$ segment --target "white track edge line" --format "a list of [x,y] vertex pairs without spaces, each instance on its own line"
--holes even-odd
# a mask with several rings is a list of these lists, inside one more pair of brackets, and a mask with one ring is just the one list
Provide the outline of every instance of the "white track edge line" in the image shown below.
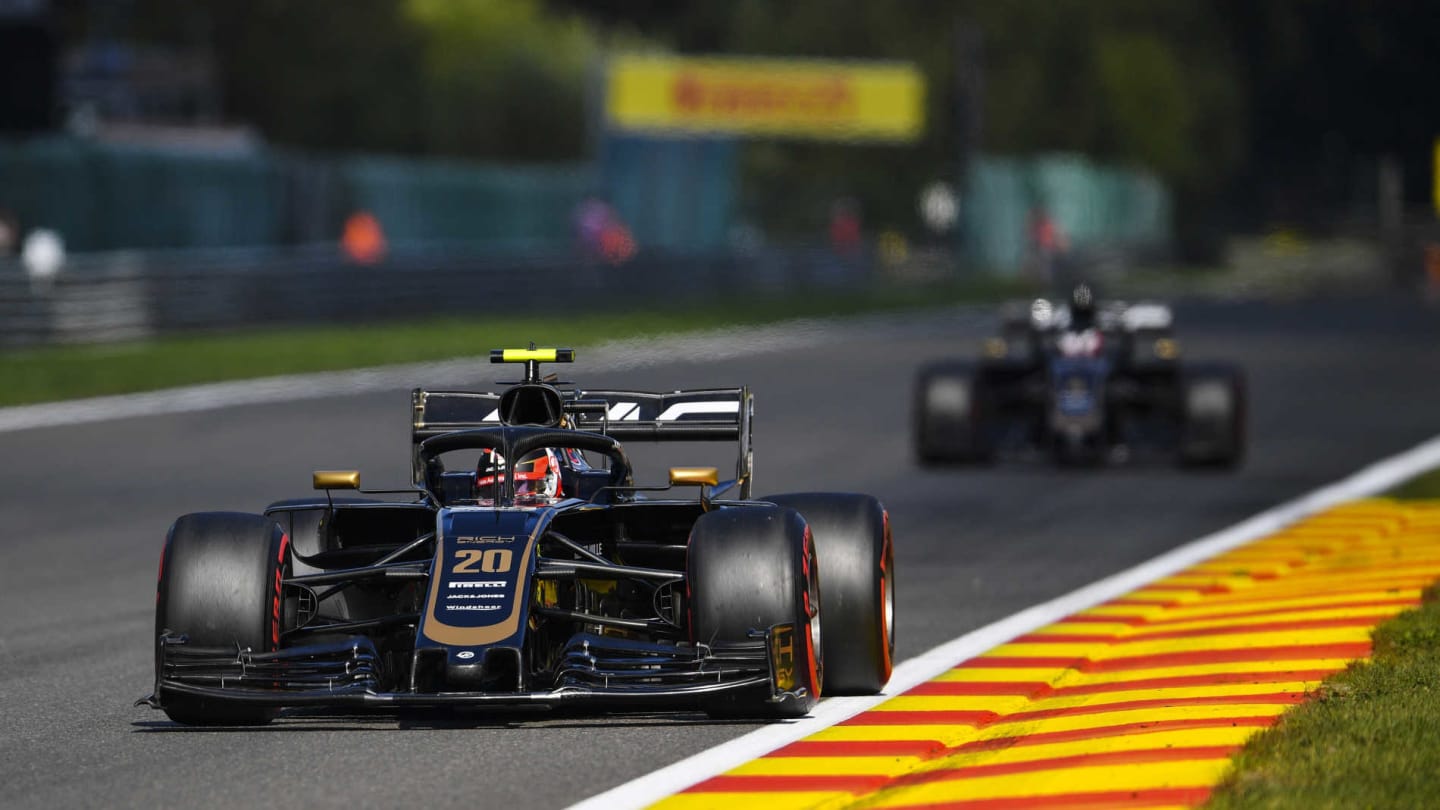
[[[234,406],[269,404],[412,388],[442,383],[447,389],[484,383],[491,376],[488,355],[439,361],[237,380],[144,392],[14,406],[0,407],[0,434],[42,428],[61,427],[138,417],[208,411]],[[834,332],[866,324],[884,324],[895,320],[894,314],[881,313],[855,317],[801,318],[760,325],[653,335],[599,343],[581,348],[586,358],[585,373],[638,369],[678,360],[707,362],[822,345],[833,338]],[[981,317],[977,305],[961,305],[938,310],[963,323],[973,323]]]
[[936,677],[958,663],[1074,613],[1119,596],[1229,550],[1261,538],[1299,520],[1340,503],[1377,494],[1440,464],[1440,435],[1409,449],[1374,463],[1341,480],[1292,499],[1231,526],[1192,541],[1138,565],[965,634],[897,665],[884,695],[824,699],[807,718],[788,723],[766,726],[572,805],[568,810],[615,810],[644,807],[783,746],[823,730]]

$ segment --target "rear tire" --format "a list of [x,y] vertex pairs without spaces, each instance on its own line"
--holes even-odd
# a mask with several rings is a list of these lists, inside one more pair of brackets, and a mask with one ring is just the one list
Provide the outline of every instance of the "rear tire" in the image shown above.
[[924,367],[917,378],[914,408],[914,438],[916,455],[921,463],[931,464],[984,462],[991,459],[993,452],[985,421],[987,387],[984,383],[984,376],[973,366],[966,364],[944,363]]
[[800,512],[811,529],[822,576],[826,625],[822,645],[826,695],[871,695],[881,693],[893,670],[894,636],[894,567],[892,538],[888,515],[880,501],[870,495],[842,493],[791,493],[763,499]]
[[[172,525],[163,551],[157,598],[155,633],[157,641],[162,633],[188,636],[187,644],[199,647],[230,647],[261,652],[278,650],[281,627],[281,581],[289,572],[288,538],[278,525],[262,516],[242,513],[198,513],[182,516]],[[176,722],[189,725],[260,725],[272,720],[274,709],[169,693],[157,688],[157,697],[165,713]],[[157,647],[157,684],[161,672]]]
[[818,569],[812,536],[801,515],[791,509],[761,506],[724,508],[701,515],[691,530],[687,563],[691,641],[716,647],[756,644],[749,634],[782,623],[795,623],[797,642],[802,649],[796,650],[797,675],[806,694],[770,703],[771,687],[722,693],[703,699],[701,706],[711,717],[768,719],[801,717],[810,711],[818,699],[823,681],[823,667]]

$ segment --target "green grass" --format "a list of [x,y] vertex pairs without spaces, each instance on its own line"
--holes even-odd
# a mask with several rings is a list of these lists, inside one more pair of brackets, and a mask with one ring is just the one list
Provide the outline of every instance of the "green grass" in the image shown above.
[[583,347],[610,340],[771,322],[798,317],[835,316],[967,302],[994,301],[1024,293],[1024,288],[1009,282],[979,281],[962,284],[894,288],[862,294],[811,295],[791,298],[753,298],[682,307],[655,307],[641,311],[564,315],[498,317],[480,312],[473,318],[414,322],[181,335],[130,343],[51,347],[0,353],[0,406],[152,390],[207,382],[479,356],[493,348],[522,346],[532,340],[540,345]]
[[[1423,593],[1421,606],[1380,625],[1373,633],[1374,651],[1371,661],[1354,664],[1323,682],[1313,699],[1285,714],[1280,723],[1252,739],[1235,758],[1235,769],[1206,805],[1209,810],[1322,810],[1326,808],[1403,808],[1440,807],[1440,675],[1440,586],[1438,582]],[[1433,470],[1392,489],[1385,496],[1403,500],[1440,500],[1440,470]]]
[[1413,479],[1387,493],[1389,497],[1405,500],[1440,500],[1440,470],[1432,470]]
[[[1212,810],[1360,808],[1405,808],[1440,807],[1440,671],[1440,585],[1426,590],[1422,607],[1401,614],[1375,629],[1372,661],[1354,664],[1324,682],[1313,699],[1286,713],[1279,724],[1253,738],[1236,757],[1234,773],[1219,787],[1206,807]],[[1433,473],[1425,478],[1440,485],[1440,477]]]
[[[1206,807],[1212,810],[1367,808],[1440,807],[1440,664],[1440,586],[1439,582],[1425,591],[1420,609],[1403,612],[1374,631],[1374,653],[1370,662],[1354,664],[1324,682],[1313,699],[1286,714],[1278,725],[1252,739],[1235,758],[1235,771],[1217,790]],[[1386,496],[1403,500],[1440,500],[1440,470],[1431,470],[1389,491]]]

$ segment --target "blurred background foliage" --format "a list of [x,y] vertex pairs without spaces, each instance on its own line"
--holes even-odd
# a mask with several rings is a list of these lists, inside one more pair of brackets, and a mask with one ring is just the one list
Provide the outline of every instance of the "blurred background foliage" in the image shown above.
[[1440,109],[1424,82],[1440,73],[1440,49],[1432,46],[1438,6],[1426,0],[1357,3],[1346,0],[1030,0],[1007,3],[967,0],[880,3],[861,0],[713,0],[685,4],[655,0],[117,0],[106,2],[60,2],[67,41],[93,37],[123,38],[206,52],[217,64],[223,119],[253,125],[269,142],[289,146],[503,161],[574,161],[592,151],[598,64],[608,50],[656,49],[674,52],[897,59],[919,64],[928,80],[927,134],[915,148],[773,141],[747,143],[742,160],[746,189],[790,188],[794,195],[743,200],[744,206],[773,227],[810,228],[825,215],[819,201],[850,194],[865,200],[870,224],[913,226],[914,189],[936,177],[955,177],[971,149],[1004,156],[1068,151],[1157,172],[1175,192],[1181,221],[1234,229],[1279,221],[1300,224],[1324,202],[1331,209],[1373,192],[1375,161],[1385,154],[1399,157],[1412,201],[1427,195],[1430,141],[1440,130]]

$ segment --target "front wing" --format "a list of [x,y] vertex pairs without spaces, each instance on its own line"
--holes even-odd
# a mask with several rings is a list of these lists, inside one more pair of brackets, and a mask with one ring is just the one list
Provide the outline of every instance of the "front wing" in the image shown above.
[[343,642],[302,646],[269,653],[237,649],[191,647],[183,636],[162,635],[158,641],[158,672],[154,693],[136,703],[162,709],[166,695],[189,695],[222,702],[278,707],[318,707],[355,710],[468,706],[552,708],[567,705],[617,708],[692,705],[701,697],[732,691],[769,689],[771,703],[807,695],[804,687],[795,685],[791,656],[796,630],[793,624],[778,624],[752,636],[752,642],[724,647],[669,647],[584,634],[571,642],[553,689],[498,691],[378,691],[379,655],[368,638],[358,636]]

